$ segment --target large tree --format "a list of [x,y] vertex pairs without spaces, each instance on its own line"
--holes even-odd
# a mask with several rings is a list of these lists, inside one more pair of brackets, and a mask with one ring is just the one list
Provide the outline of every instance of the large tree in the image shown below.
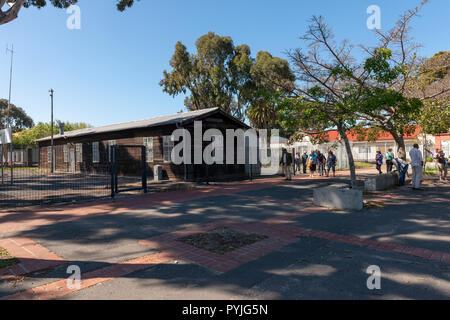
[[278,113],[276,109],[276,101],[282,97],[290,95],[294,88],[295,75],[293,73],[287,60],[272,56],[269,52],[264,51],[260,51],[257,55],[255,62],[252,66],[250,72],[253,81],[251,86],[252,90],[249,93],[250,102],[246,112],[247,117],[253,127],[260,129],[271,129],[276,128],[281,129],[278,122]]
[[4,99],[0,99],[0,129],[7,128],[9,125],[12,129],[13,133],[14,133],[33,127],[34,123],[31,117],[27,115],[25,111],[20,107],[18,107],[13,104],[11,104],[8,111],[8,101]]
[[289,127],[296,127],[306,134],[316,134],[329,128],[337,129],[345,145],[349,161],[352,185],[356,184],[356,176],[351,147],[347,134],[348,130],[373,128],[390,132],[401,150],[401,157],[406,158],[404,139],[404,135],[414,128],[423,106],[422,99],[412,96],[408,92],[409,84],[415,77],[419,61],[416,50],[419,46],[412,42],[408,34],[410,21],[427,1],[423,1],[420,6],[403,14],[395,27],[386,32],[376,31],[381,40],[374,48],[363,47],[366,57],[357,60],[353,54],[353,47],[348,40],[337,43],[331,29],[322,17],[313,17],[308,29],[301,39],[305,43],[304,47],[288,52],[297,78],[295,96],[280,104],[280,119],[283,125]]
[[[338,129],[346,146],[352,170],[352,160],[351,151],[344,129],[366,129],[362,132],[371,133],[383,130],[392,134],[398,146],[400,157],[406,159],[404,136],[415,129],[414,125],[419,124],[425,101],[434,99],[448,91],[448,87],[441,87],[433,92],[429,91],[420,97],[411,93],[411,84],[415,82],[423,63],[417,52],[420,46],[413,41],[409,34],[411,21],[427,1],[423,1],[419,6],[404,13],[394,27],[386,32],[376,31],[380,39],[375,47],[362,47],[367,57],[358,60],[352,54],[352,47],[347,40],[338,45],[334,41],[332,32],[322,17],[314,17],[306,34],[302,39],[307,43],[307,47],[289,52],[298,80],[297,93],[306,103],[302,104],[308,113],[311,105],[316,105],[318,112],[324,112],[323,107],[328,105],[331,112],[327,121],[315,121],[318,130],[329,121]],[[344,120],[343,125],[339,125],[339,119]],[[316,117],[319,115],[311,114],[310,118]]]
[[424,133],[431,134],[435,134],[448,133],[450,129],[450,51],[444,51],[436,53],[432,58],[424,59],[417,71],[416,75],[409,85],[409,95],[416,97],[422,100],[424,105],[421,111],[419,122],[423,129]]
[[[217,107],[243,121],[246,115],[246,109],[251,103],[256,104],[266,95],[274,93],[275,87],[266,80],[278,77],[292,81],[292,75],[287,61],[272,56],[266,52],[259,52],[256,60],[252,58],[250,48],[246,45],[235,46],[230,37],[220,36],[210,31],[196,40],[196,54],[190,54],[182,43],[178,42],[175,47],[175,52],[170,60],[171,72],[164,71],[163,78],[160,83],[164,92],[174,96],[181,94],[190,94],[185,99],[185,105],[188,110],[196,110]],[[267,111],[266,117],[271,117],[269,109]]]
[[[22,8],[26,8],[33,7],[41,8],[47,5],[47,0],[0,0],[0,25],[5,24],[14,20],[17,18],[19,13]],[[71,5],[76,4],[79,0],[48,0],[51,4],[57,8],[67,8]],[[127,8],[132,6],[134,2],[140,0],[115,0],[118,11],[123,11]]]
[[190,54],[185,46],[180,42],[176,44],[174,53],[170,62],[171,72],[165,71],[160,84],[165,92],[173,96],[189,92],[191,96],[185,97],[185,105],[188,110],[197,110],[215,107],[219,107],[228,113],[240,119],[244,117],[244,106],[247,102],[247,92],[251,83],[250,70],[252,63],[250,55],[250,48],[246,45],[235,46],[231,38],[217,35],[213,31],[201,37],[196,41],[197,54]]
[[[368,126],[389,132],[394,138],[397,144],[399,152],[402,158],[406,159],[404,136],[414,131],[417,125],[425,125],[425,130],[434,133],[444,130],[448,123],[448,93],[450,89],[450,83],[447,78],[438,79],[444,69],[448,68],[448,61],[443,54],[429,60],[420,56],[418,51],[421,45],[415,42],[410,34],[412,21],[418,14],[421,9],[429,0],[424,0],[414,9],[406,11],[400,18],[392,29],[384,32],[377,29],[378,43],[374,48],[364,47],[365,52],[378,61],[377,65],[368,60],[365,68],[371,73],[381,71],[385,73],[381,78],[366,82],[363,92],[369,98],[364,110],[360,114],[364,124]],[[382,94],[382,99],[372,99],[377,92]],[[430,117],[434,117],[430,126]],[[381,55],[382,59],[378,59]]]
[[301,38],[306,46],[288,52],[297,80],[296,87],[292,97],[282,100],[279,105],[280,121],[283,127],[299,130],[305,134],[314,136],[329,128],[336,128],[345,146],[349,161],[352,188],[356,186],[356,172],[350,142],[346,132],[357,124],[357,116],[355,108],[360,100],[360,93],[365,83],[367,76],[367,72],[362,64],[358,63],[351,55],[352,48],[347,41],[337,43],[331,30],[322,17],[314,16],[306,32]]

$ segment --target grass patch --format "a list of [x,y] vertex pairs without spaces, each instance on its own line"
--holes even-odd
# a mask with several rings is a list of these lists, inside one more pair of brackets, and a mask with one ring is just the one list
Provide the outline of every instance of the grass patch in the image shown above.
[[[24,167],[14,166],[14,171],[38,171],[41,169],[38,167]],[[6,171],[11,171],[11,167],[8,166],[7,168],[6,166],[2,169]]]
[[8,251],[5,249],[0,247],[0,268],[8,267],[16,264],[19,263],[19,260],[10,255]]
[[374,166],[375,165],[370,163],[364,162],[355,162],[355,168],[357,169],[370,168]]

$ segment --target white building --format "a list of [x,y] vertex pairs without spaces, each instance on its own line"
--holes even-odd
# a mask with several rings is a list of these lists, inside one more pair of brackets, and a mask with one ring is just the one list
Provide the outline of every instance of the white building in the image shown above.
[[[284,141],[278,145],[271,145],[272,148],[278,147],[285,148],[291,151],[310,154],[312,150],[318,150],[326,154],[331,149],[336,155],[338,160],[337,165],[338,169],[348,168],[348,158],[344,143],[339,134],[336,130],[330,130],[326,132],[326,143],[317,144],[311,142],[310,136],[305,136],[302,140],[291,143]],[[379,134],[377,141],[361,141],[356,133],[348,132],[347,134],[349,138],[352,149],[352,153],[355,161],[360,162],[364,162],[375,163],[376,151],[380,151],[385,155],[388,149],[392,149],[396,157],[398,147],[392,136],[388,133],[383,132]],[[447,142],[450,148],[450,134],[441,136],[440,138],[430,135],[425,135],[421,133],[420,126],[413,133],[404,137],[407,156],[409,158],[409,152],[415,143],[418,143],[425,156],[428,157],[432,156],[425,152],[425,148],[433,151],[435,148],[439,148],[447,146]],[[444,150],[448,157],[450,150]]]

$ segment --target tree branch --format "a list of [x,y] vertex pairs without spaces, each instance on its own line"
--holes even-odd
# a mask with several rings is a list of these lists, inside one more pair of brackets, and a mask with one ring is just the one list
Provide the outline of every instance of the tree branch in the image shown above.
[[6,1],[4,0],[0,0],[0,5],[1,3],[0,10],[0,25],[2,25],[12,21],[18,17],[18,14],[20,10],[25,2],[25,0],[16,0],[12,7],[5,11],[1,11],[3,6]]

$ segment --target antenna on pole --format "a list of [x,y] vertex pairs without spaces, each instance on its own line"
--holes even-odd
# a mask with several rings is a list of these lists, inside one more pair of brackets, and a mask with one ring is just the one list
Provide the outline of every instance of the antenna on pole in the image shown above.
[[[13,66],[14,48],[13,43],[10,50],[8,45],[7,44],[6,53],[6,54],[10,53],[11,55],[10,75],[9,90],[8,106],[7,111],[7,128],[8,128],[12,131],[10,115],[11,95],[12,82]],[[10,152],[11,158],[10,157],[11,164],[10,162],[11,168],[11,186],[14,182],[14,146],[13,141],[11,141],[10,148]]]
[[12,45],[10,50],[9,45],[7,45],[6,50],[6,54],[10,53],[11,55],[10,73],[9,92],[8,104],[7,113],[7,118],[8,126],[11,126],[10,119],[10,112],[11,96],[12,82],[13,66],[14,48],[14,46]]

